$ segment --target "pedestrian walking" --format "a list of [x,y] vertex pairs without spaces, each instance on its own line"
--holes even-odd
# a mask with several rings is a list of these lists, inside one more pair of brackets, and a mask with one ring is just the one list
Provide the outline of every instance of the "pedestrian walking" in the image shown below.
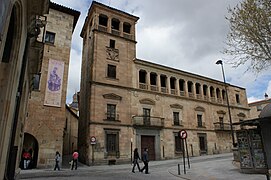
[[24,169],[29,169],[29,165],[31,161],[32,158],[30,153],[27,151],[23,151],[23,155],[24,165]]
[[137,166],[140,173],[140,168],[138,160],[139,162],[140,158],[138,151],[138,148],[135,148],[134,151],[133,161],[133,165],[132,172],[135,173],[134,169],[137,164]]
[[77,150],[75,150],[72,156],[73,158],[72,162],[72,166],[71,170],[73,170],[74,167],[76,171],[77,169],[78,162],[79,152],[78,154]]
[[58,169],[59,171],[60,169],[60,165],[59,165],[61,157],[60,153],[57,151],[56,150],[55,161],[55,165],[54,170]]
[[139,171],[142,172],[145,170],[145,174],[149,174],[148,163],[149,163],[148,152],[148,148],[145,148],[143,153],[142,160],[144,164],[144,167]]

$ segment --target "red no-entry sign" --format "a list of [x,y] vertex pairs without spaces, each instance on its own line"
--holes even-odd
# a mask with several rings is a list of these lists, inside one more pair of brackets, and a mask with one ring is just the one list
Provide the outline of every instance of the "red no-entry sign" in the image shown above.
[[180,130],[179,133],[180,138],[182,139],[186,139],[187,137],[187,132],[184,130]]
[[96,138],[97,137],[93,136],[90,138],[90,142],[92,145],[96,144]]

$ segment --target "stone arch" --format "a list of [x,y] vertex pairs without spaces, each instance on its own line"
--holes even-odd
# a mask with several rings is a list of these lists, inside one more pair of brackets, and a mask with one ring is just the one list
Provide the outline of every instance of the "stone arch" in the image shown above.
[[[27,151],[31,154],[32,158],[32,160],[30,164],[30,169],[32,168],[36,168],[37,166],[38,157],[39,151],[39,144],[36,138],[32,135],[28,133],[24,133],[23,150],[23,151]],[[20,164],[21,166],[23,162],[22,162]],[[20,160],[22,161],[22,159]]]

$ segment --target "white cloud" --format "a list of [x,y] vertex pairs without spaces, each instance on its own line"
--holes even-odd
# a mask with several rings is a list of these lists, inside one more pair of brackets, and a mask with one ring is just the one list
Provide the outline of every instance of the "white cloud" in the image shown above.
[[[217,59],[223,59],[226,77],[228,83],[246,88],[249,100],[262,99],[266,91],[271,97],[271,88],[270,81],[271,77],[267,71],[257,76],[253,73],[245,72],[246,68],[245,65],[236,69],[231,67],[231,65],[226,63],[227,58],[222,52],[228,29],[228,22],[224,19],[227,14],[227,7],[236,5],[241,0],[229,0],[225,1],[209,0],[199,0],[187,1],[173,0],[167,1],[147,0],[102,0],[98,1],[134,15],[140,17],[136,27],[137,53],[137,58],[168,66],[223,81],[220,67],[215,64]],[[67,102],[69,102],[74,92],[79,86],[78,77],[80,80],[80,69],[77,63],[81,63],[82,39],[79,37],[91,0],[81,0],[79,4],[77,0],[53,0],[56,2],[72,8],[81,11],[81,15],[74,33],[71,56],[71,60],[69,80]]]

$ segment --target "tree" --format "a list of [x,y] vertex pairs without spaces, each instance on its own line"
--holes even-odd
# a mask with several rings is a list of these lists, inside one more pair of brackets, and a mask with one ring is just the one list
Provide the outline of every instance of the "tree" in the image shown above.
[[251,63],[247,70],[258,73],[262,70],[265,70],[271,66],[271,0],[245,0],[233,8],[228,8],[228,12],[231,16],[226,18],[228,21],[230,26],[230,30],[227,36],[226,49],[225,47],[224,53],[230,55],[232,59],[231,63],[236,67],[244,64],[248,62]]

